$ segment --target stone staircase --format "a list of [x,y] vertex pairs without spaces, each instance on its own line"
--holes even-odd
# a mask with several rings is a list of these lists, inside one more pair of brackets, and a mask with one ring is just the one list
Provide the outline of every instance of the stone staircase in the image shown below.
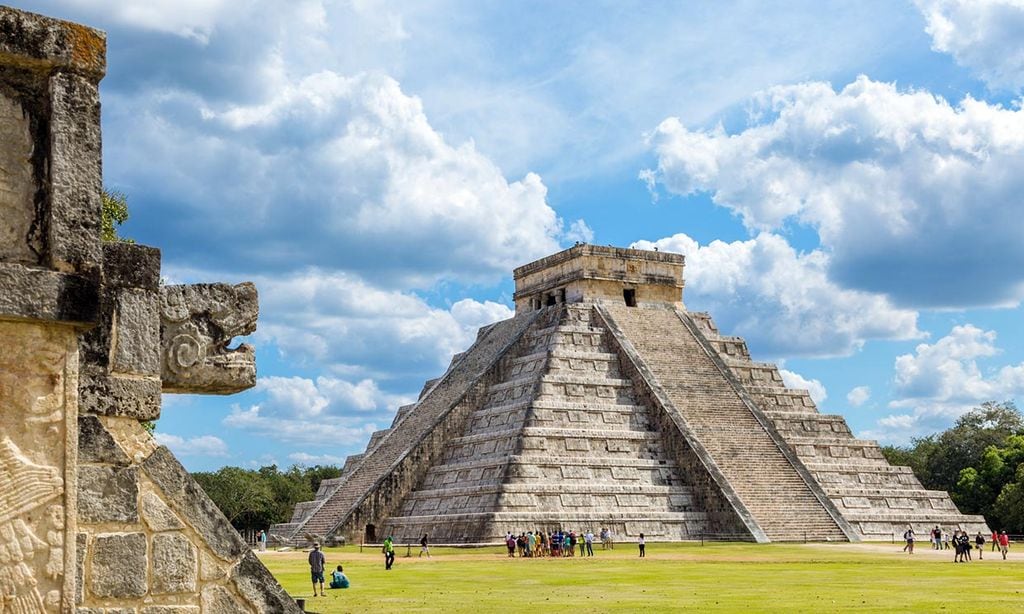
[[461,427],[467,405],[472,404],[474,391],[511,346],[516,343],[541,314],[532,312],[481,329],[476,343],[466,352],[455,357],[445,375],[428,383],[415,407],[404,409],[390,428],[374,434],[365,452],[346,464],[346,468],[341,478],[325,481],[313,502],[296,510],[292,522],[272,528],[271,534],[278,543],[303,544],[310,538],[333,540],[342,537],[351,540],[361,539],[365,527],[379,522],[391,515],[434,460],[443,453],[448,428]]
[[529,332],[519,353],[506,357],[505,378],[491,384],[481,405],[468,418],[466,431],[449,442],[443,461],[432,467],[395,516],[389,519],[385,530],[401,542],[414,541],[427,531],[436,542],[497,541],[507,532],[565,529],[598,531],[609,527],[618,537],[633,538],[641,532],[653,539],[696,539],[705,526],[706,516],[695,504],[693,494],[675,462],[667,457],[646,406],[637,403],[630,380],[620,377],[618,356],[610,349],[607,331],[591,321],[592,309],[586,305],[558,306],[559,319],[550,326]]
[[[829,509],[823,492],[820,497],[813,490],[817,486],[800,472],[803,468],[783,450],[784,443],[764,425],[764,418],[756,415],[757,410],[745,401],[721,365],[714,360],[694,332],[700,329],[702,323],[694,321],[694,331],[683,322],[686,315],[667,308],[646,309],[606,304],[603,309],[635,349],[641,360],[682,416],[694,437],[698,439],[765,535],[772,541],[819,540],[844,541],[850,538]],[[750,358],[741,339],[720,338],[711,344],[732,358]]]
[[933,526],[990,534],[982,516],[961,515],[945,491],[927,491],[909,468],[889,465],[876,441],[856,439],[842,416],[821,414],[806,390],[787,388],[775,364],[753,362],[742,338],[722,336],[707,313],[689,313],[691,318],[731,372],[774,425],[777,431],[810,472],[845,519],[862,539],[888,539],[901,535],[909,524],[920,534],[926,534]]

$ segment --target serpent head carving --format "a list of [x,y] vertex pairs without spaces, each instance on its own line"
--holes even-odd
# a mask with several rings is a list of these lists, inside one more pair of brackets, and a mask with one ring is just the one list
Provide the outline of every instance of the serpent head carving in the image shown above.
[[258,299],[255,285],[247,282],[236,285],[218,283],[162,286],[161,294],[162,391],[175,393],[232,394],[253,387],[256,377],[255,356],[253,347],[244,343],[236,348],[229,347],[233,337],[247,335],[255,331],[258,314]]

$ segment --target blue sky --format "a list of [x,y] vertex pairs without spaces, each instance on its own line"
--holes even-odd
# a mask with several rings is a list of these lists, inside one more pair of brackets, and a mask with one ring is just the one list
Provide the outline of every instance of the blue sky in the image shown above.
[[108,75],[102,85],[105,184],[128,195],[132,212],[123,234],[163,249],[165,277],[172,282],[254,280],[261,290],[257,388],[233,397],[166,396],[157,435],[194,471],[228,465],[339,463],[367,440],[474,339],[476,327],[511,315],[511,268],[580,241],[679,250],[687,255],[686,306],[711,312],[724,333],[745,335],[756,359],[780,362],[790,384],[811,389],[823,412],[843,414],[857,434],[895,444],[947,427],[961,413],[985,400],[1018,400],[1024,392],[1024,240],[1024,110],[1024,2],[1018,0],[882,2],[423,2],[211,0],[44,0],[16,6],[104,28],[108,33]]

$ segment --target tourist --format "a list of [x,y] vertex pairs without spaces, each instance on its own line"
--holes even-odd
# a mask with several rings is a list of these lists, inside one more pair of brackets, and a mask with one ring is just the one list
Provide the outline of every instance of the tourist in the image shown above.
[[393,538],[389,535],[384,541],[382,551],[385,557],[385,570],[391,570],[393,564],[395,559],[395,552],[393,544]]
[[970,538],[966,530],[961,532],[961,543],[964,557],[968,563],[972,560],[971,551],[972,547]]
[[594,556],[593,548],[593,544],[594,536],[591,530],[588,530],[584,537],[585,542],[586,546],[587,556]]
[[611,549],[614,549],[614,536],[613,532],[611,528],[609,528],[607,532],[608,547]]
[[581,533],[577,537],[579,548],[579,553],[580,557],[585,556],[585,535]]
[[1008,552],[1009,540],[1008,536],[1005,530],[999,534],[998,539],[999,546],[1001,554],[1003,559],[1006,560]]
[[570,532],[564,534],[562,544],[563,548],[562,550],[563,556],[568,557],[572,557],[575,551],[574,548],[574,534]]
[[527,556],[532,558],[532,557],[536,556],[537,542],[537,538],[532,531],[529,531],[527,535]]
[[941,550],[942,546],[941,540],[942,538],[942,531],[940,527],[936,525],[932,532],[932,543],[933,549]]
[[332,572],[332,580],[329,587],[332,589],[347,589],[351,586],[349,580],[343,572],[343,568],[342,565],[338,565],[335,571]]
[[992,540],[992,551],[995,552],[999,545],[999,535],[997,531],[993,529],[991,538]]
[[644,533],[640,533],[638,541],[639,551],[639,555],[641,558],[645,558],[645,540]]
[[602,528],[600,532],[600,537],[602,545],[602,549],[608,549],[608,533],[606,528]]
[[515,558],[516,540],[509,532],[506,537],[506,544],[508,552],[508,558]]
[[419,556],[421,558],[425,552],[428,558],[431,558],[428,545],[428,534],[424,534],[420,541],[421,549]]
[[985,543],[985,539],[979,530],[975,539],[975,546],[979,553],[979,560],[983,560],[983,552]]
[[319,543],[314,543],[313,549],[309,554],[308,559],[313,587],[313,597],[317,596],[317,585],[319,582],[320,592],[320,596],[324,596],[324,585],[325,557],[323,553],[320,549]]
[[257,536],[257,543],[259,551],[264,552],[266,551],[267,538],[267,534],[264,530],[260,530]]
[[950,538],[950,533],[943,531],[942,535],[943,539],[944,549],[947,550],[951,549]]
[[955,530],[953,534],[952,541],[955,552],[954,562],[967,562],[967,554],[965,550],[965,547],[969,546],[969,542],[964,541],[965,534],[959,530]]
[[911,526],[908,526],[908,529],[904,532],[903,537],[905,540],[906,544],[903,550],[905,552],[909,552],[909,554],[913,554],[914,544],[914,532]]

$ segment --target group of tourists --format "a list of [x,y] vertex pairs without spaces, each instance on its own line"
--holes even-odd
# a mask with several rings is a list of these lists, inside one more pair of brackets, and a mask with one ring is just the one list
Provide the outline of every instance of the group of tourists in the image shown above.
[[[308,557],[308,562],[310,566],[314,597],[318,596],[317,591],[319,585],[319,596],[325,596],[324,587],[325,580],[326,558],[318,543],[315,543]],[[350,587],[350,582],[343,570],[343,566],[339,564],[331,574],[331,581],[329,585],[330,589],[346,589]]]
[[[540,530],[521,533],[518,536],[511,532],[506,534],[505,539],[509,558],[515,558],[517,553],[520,558],[549,557],[574,557],[578,547],[579,557],[594,556],[594,546],[595,536],[591,530],[578,532],[559,529],[550,533]],[[614,544],[610,529],[602,528],[598,536],[604,549],[614,549]]]
[[[978,560],[983,560],[983,555],[986,539],[982,533],[978,532],[972,540],[968,532],[957,529],[951,534],[942,530],[940,526],[936,526],[929,532],[930,542],[933,550],[943,550],[954,549],[954,562],[968,562],[972,560],[972,549],[978,551]],[[992,551],[999,550],[1004,560],[1008,557],[1009,537],[1005,530],[1001,532],[993,531],[991,537]],[[912,527],[908,526],[903,536],[906,543],[902,551],[913,554],[915,539],[915,535]]]

